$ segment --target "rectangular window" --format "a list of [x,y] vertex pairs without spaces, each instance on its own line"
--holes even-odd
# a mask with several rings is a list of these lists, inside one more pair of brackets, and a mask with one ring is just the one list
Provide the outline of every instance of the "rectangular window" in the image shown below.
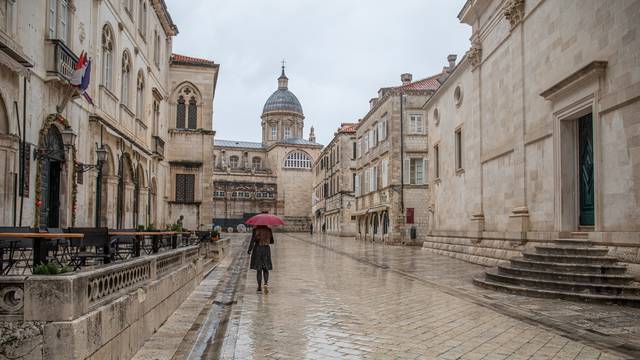
[[383,159],[381,163],[381,187],[385,189],[388,185],[388,159]]
[[176,174],[176,202],[183,202],[187,203],[194,202],[195,174]]
[[358,139],[356,148],[357,152],[357,158],[361,158],[363,152],[362,151],[363,147],[363,143],[362,139]]
[[426,184],[425,175],[425,162],[423,158],[413,158],[409,159],[405,159],[405,170],[404,168],[405,176],[405,183],[415,185],[422,185]]
[[356,196],[360,196],[360,176],[356,174],[354,174],[354,191]]
[[59,39],[66,43],[67,43],[68,27],[68,19],[69,21],[68,12],[69,14],[67,0],[60,0],[60,27],[57,35]]
[[214,191],[213,197],[214,196],[216,198],[223,198],[225,196],[225,192],[223,191]]
[[287,139],[291,138],[291,128],[289,127],[285,127],[284,132],[284,138]]
[[276,140],[277,138],[277,127],[273,126],[271,128],[271,140]]
[[387,131],[386,126],[387,128],[387,123],[386,119],[377,124],[377,132],[378,142],[381,142],[385,140],[387,136]]
[[356,142],[353,142],[352,145],[352,160],[355,160],[357,157],[357,146]]
[[439,179],[440,177],[440,173],[439,148],[439,144],[436,144],[434,147],[434,163],[435,179]]
[[463,162],[462,141],[462,128],[458,128],[455,132],[455,151],[456,161],[455,166],[456,164],[456,170],[462,170],[463,168]]
[[410,130],[409,128],[410,133],[414,133],[421,134],[424,132],[423,122],[422,119],[422,115],[418,114],[412,114],[408,117],[410,117]]
[[377,146],[378,136],[377,130],[378,126],[378,124],[374,122],[373,126],[370,131],[369,136],[370,134],[370,138],[369,140],[371,148],[375,148]]
[[363,153],[365,153],[365,154],[369,152],[369,141],[370,133],[368,130],[366,134],[365,134],[363,146],[364,150]]
[[377,167],[373,167],[370,170],[371,181],[370,179],[371,188],[370,191],[372,192],[377,190]]

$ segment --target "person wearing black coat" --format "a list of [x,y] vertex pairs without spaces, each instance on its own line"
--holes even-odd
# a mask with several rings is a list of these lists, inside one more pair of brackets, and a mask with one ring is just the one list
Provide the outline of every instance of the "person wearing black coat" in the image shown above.
[[247,253],[251,255],[250,268],[257,271],[257,280],[258,286],[257,291],[262,292],[262,279],[264,275],[264,284],[265,292],[268,292],[269,270],[273,269],[271,258],[271,253],[269,244],[273,244],[274,242],[273,234],[270,228],[263,226],[256,226],[253,230],[249,248]]

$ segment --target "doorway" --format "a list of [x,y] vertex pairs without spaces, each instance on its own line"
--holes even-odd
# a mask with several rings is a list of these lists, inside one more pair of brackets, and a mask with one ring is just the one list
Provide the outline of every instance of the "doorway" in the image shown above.
[[579,202],[579,226],[594,226],[595,222],[594,209],[595,211],[594,188],[594,168],[593,145],[593,127],[592,114],[588,114],[578,119],[578,174]]

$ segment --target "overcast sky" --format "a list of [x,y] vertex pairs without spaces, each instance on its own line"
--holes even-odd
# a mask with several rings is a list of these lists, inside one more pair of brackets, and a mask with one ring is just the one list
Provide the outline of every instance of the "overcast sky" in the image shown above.
[[282,59],[286,59],[286,71],[289,78],[289,88],[301,102],[305,117],[305,139],[311,125],[315,127],[318,142],[326,145],[341,122],[353,122],[367,114],[369,99],[376,95],[378,88],[400,84],[400,73],[411,72],[415,80],[437,73],[446,65],[446,56],[451,53],[461,56],[469,47],[470,26],[458,23],[457,15],[465,0],[169,0],[165,0],[179,32],[173,43],[173,52],[214,60],[221,65],[214,105],[214,128],[217,139],[261,141],[260,116],[265,101],[276,88]]

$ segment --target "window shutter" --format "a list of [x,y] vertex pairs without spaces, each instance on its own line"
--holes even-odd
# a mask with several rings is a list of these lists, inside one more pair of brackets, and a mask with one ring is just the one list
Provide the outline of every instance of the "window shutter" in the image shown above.
[[426,159],[423,159],[423,184],[428,184],[428,159],[424,158]]
[[177,103],[177,109],[176,107],[177,112],[176,117],[176,128],[181,129],[185,128],[185,114],[186,110],[185,105],[185,101],[183,96],[180,96]]
[[423,127],[422,116],[418,116],[420,115],[416,116],[417,130],[418,133],[423,133]]
[[378,183],[377,181],[378,169],[377,167],[373,167],[372,169],[372,173],[373,191],[379,190],[378,189]]
[[381,187],[384,188],[388,186],[388,161],[389,160],[386,159],[382,160],[381,180]]
[[50,39],[54,39],[56,35],[57,15],[57,0],[49,0],[49,37]]
[[404,184],[410,184],[410,159],[405,159],[404,162]]

